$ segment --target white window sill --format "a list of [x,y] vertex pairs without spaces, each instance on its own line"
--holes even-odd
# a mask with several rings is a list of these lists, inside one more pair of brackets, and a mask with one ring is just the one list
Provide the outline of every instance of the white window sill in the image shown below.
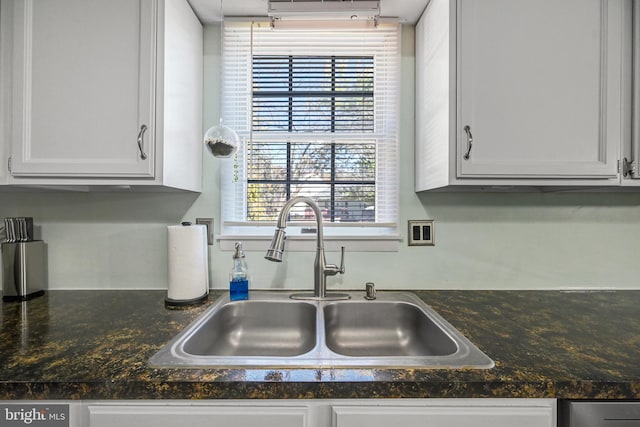
[[[379,236],[332,236],[324,235],[324,247],[326,251],[339,251],[343,245],[348,252],[395,252],[399,251],[400,242],[402,241],[401,237],[397,235]],[[217,239],[222,250],[233,250],[235,242],[242,241],[244,251],[266,251],[268,248],[273,236],[247,235],[219,235]],[[316,236],[287,235],[286,239],[287,243],[287,249],[297,251],[316,251]]]

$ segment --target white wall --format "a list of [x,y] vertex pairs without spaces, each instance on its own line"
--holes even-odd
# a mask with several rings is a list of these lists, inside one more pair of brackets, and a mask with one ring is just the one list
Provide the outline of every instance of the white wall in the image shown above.
[[[343,277],[328,277],[328,288],[363,288],[366,281],[374,281],[380,289],[511,289],[587,287],[640,288],[640,264],[635,257],[636,239],[640,234],[640,193],[589,194],[563,193],[540,194],[494,193],[429,193],[416,195],[413,191],[413,65],[413,28],[407,28],[403,38],[403,67],[401,151],[402,172],[401,181],[401,232],[406,238],[406,220],[411,219],[435,219],[436,247],[408,247],[404,241],[398,253],[347,253],[347,272]],[[32,216],[39,225],[49,252],[49,281],[51,289],[122,288],[166,288],[166,226],[199,217],[214,217],[219,230],[220,161],[205,153],[203,193],[199,195],[184,193],[0,193],[0,218],[19,215]],[[262,252],[247,252],[254,288],[312,288],[313,253],[288,251],[282,264],[265,261]],[[205,89],[204,126],[209,127],[218,121],[220,83],[218,77],[220,61],[219,26],[206,26],[205,31]],[[220,251],[218,244],[211,249],[212,286],[225,289],[232,254]],[[338,253],[327,253],[328,262],[338,262]]]

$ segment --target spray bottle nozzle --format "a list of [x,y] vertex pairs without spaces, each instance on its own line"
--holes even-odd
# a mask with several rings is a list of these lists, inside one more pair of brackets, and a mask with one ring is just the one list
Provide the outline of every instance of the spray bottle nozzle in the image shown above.
[[236,242],[235,245],[235,251],[233,257],[233,259],[240,259],[245,257],[245,255],[242,249],[242,243],[240,242]]

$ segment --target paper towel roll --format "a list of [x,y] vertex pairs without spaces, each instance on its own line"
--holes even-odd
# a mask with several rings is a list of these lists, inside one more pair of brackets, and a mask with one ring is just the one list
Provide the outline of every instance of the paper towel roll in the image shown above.
[[178,225],[168,227],[168,302],[187,302],[199,300],[208,294],[209,275],[208,269],[207,233],[205,225]]

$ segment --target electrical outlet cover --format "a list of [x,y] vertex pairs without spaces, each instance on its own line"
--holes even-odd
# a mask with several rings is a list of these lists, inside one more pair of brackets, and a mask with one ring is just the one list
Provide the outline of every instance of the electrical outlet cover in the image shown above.
[[435,246],[434,231],[434,220],[408,220],[408,246]]

